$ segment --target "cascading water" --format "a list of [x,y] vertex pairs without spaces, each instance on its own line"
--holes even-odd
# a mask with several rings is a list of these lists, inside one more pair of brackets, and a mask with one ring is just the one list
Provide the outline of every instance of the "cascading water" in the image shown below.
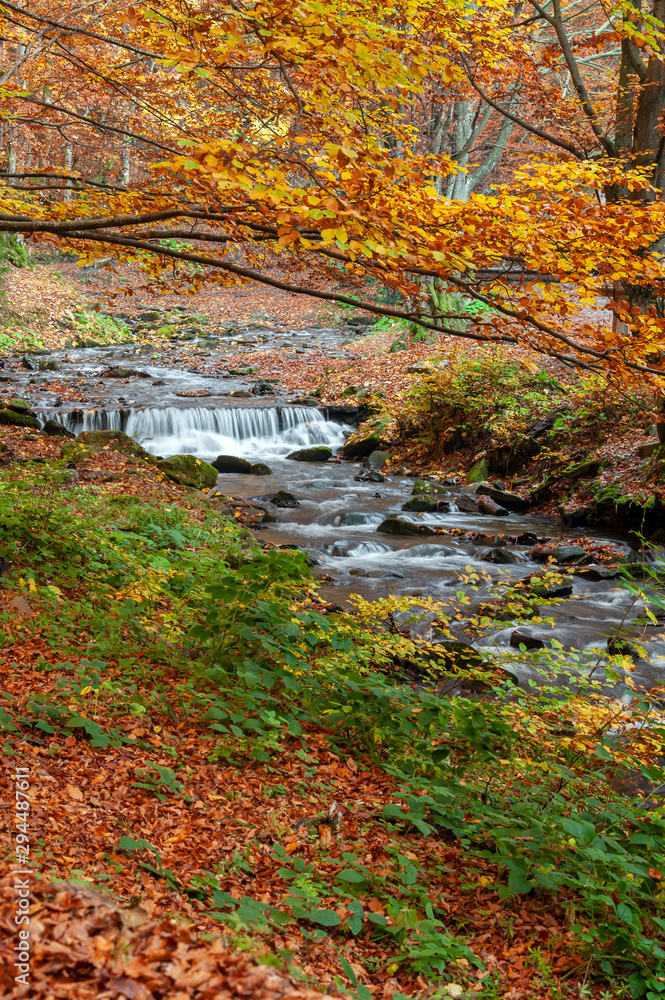
[[74,410],[67,413],[52,410],[44,414],[44,419],[55,419],[73,433],[96,430],[122,430],[139,442],[150,452],[162,455],[191,454],[210,460],[220,454],[232,454],[248,458],[285,455],[295,449],[316,445],[326,445],[336,450],[344,443],[345,429],[342,424],[325,419],[319,410],[312,407],[147,407],[137,408]]

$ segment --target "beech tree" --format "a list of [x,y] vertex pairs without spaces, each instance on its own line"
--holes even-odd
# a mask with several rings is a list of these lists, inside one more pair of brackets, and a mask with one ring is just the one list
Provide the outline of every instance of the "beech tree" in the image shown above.
[[[189,9],[167,0],[144,10],[112,3],[79,9],[68,2],[21,4],[0,0],[5,17],[4,104],[4,131],[30,137],[31,160],[13,168],[8,156],[0,194],[3,230],[73,250],[83,263],[109,256],[138,262],[152,286],[192,291],[204,285],[258,282],[408,320],[426,330],[492,343],[521,341],[537,351],[623,379],[660,378],[659,360],[664,347],[663,272],[659,241],[664,232],[660,128],[663,27],[659,0],[647,14],[623,0],[618,17],[599,6],[578,12],[575,4],[525,2],[520,6],[497,0],[480,11],[448,2],[380,5],[370,0],[331,3],[223,0]],[[485,114],[501,142],[524,132],[519,156],[507,151],[498,185],[482,194],[458,161]],[[432,89],[456,103],[461,143],[455,151],[422,147],[418,106]],[[649,290],[613,303],[622,324],[612,329],[580,319],[579,305],[595,305],[606,287]],[[383,304],[372,292],[379,286],[391,290],[402,305]],[[470,121],[464,104],[472,98],[485,108]],[[457,294],[430,298],[431,283]],[[526,281],[534,272],[560,283]],[[526,275],[521,284],[504,280],[518,271]],[[603,56],[585,63],[590,48]]]

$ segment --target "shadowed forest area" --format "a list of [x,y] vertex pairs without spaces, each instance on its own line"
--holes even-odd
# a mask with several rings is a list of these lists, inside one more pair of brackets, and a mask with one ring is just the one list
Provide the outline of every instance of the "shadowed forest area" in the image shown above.
[[416,2],[235,0],[141,3],[0,0],[0,826],[0,987],[11,1000],[344,1000],[661,1000],[665,995],[665,120],[665,0]]

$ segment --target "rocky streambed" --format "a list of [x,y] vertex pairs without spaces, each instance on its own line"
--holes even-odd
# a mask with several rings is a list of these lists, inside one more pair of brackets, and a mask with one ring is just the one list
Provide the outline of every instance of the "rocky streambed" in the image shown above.
[[[580,529],[564,527],[557,519],[530,514],[524,500],[488,483],[465,485],[457,481],[421,482],[388,472],[380,454],[352,461],[338,457],[358,410],[343,407],[325,408],[281,392],[279,380],[260,379],[250,369],[252,345],[244,336],[213,342],[197,339],[184,354],[182,344],[123,346],[119,349],[89,348],[44,354],[41,372],[26,366],[25,357],[4,358],[5,393],[15,399],[0,414],[0,422],[27,422],[72,436],[94,430],[124,431],[155,456],[189,455],[216,466],[220,476],[209,498],[225,497],[254,529],[259,544],[303,548],[329,602],[343,604],[353,592],[371,599],[395,595],[406,598],[432,597],[458,610],[453,632],[486,652],[516,650],[515,672],[525,680],[533,674],[533,663],[519,654],[520,647],[537,650],[556,642],[569,651],[611,646],[618,631],[641,638],[647,657],[627,643],[635,660],[634,679],[642,689],[662,683],[665,660],[661,628],[634,624],[642,609],[622,583],[618,566],[622,562],[638,577],[637,563],[645,558],[620,537],[589,529],[580,545]],[[469,633],[468,616],[519,580],[531,599],[526,613],[510,610],[490,629]],[[313,330],[297,332],[298,342],[332,354],[350,350],[339,331]],[[422,616],[405,627],[431,638],[434,615]],[[555,585],[541,581],[548,562],[565,577]],[[645,556],[658,574],[665,572],[659,548]],[[537,597],[567,597],[560,605],[538,608]],[[614,553],[609,567],[597,554]],[[535,621],[542,611],[552,622]]]

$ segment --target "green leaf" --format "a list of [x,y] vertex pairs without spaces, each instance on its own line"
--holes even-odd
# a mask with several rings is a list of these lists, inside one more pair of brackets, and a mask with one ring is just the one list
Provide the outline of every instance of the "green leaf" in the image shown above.
[[521,894],[528,893],[532,888],[531,883],[518,872],[512,871],[509,876],[508,885],[511,893],[516,894]]
[[326,927],[337,927],[341,922],[341,917],[334,911],[326,909],[313,908],[309,914],[309,919],[314,922]]
[[337,873],[336,878],[351,883],[360,883],[366,881],[366,876],[361,873],[351,869],[346,869]]
[[122,836],[118,845],[119,849],[128,850],[147,850],[154,851],[154,847],[145,840],[141,838],[136,839],[126,836]]

